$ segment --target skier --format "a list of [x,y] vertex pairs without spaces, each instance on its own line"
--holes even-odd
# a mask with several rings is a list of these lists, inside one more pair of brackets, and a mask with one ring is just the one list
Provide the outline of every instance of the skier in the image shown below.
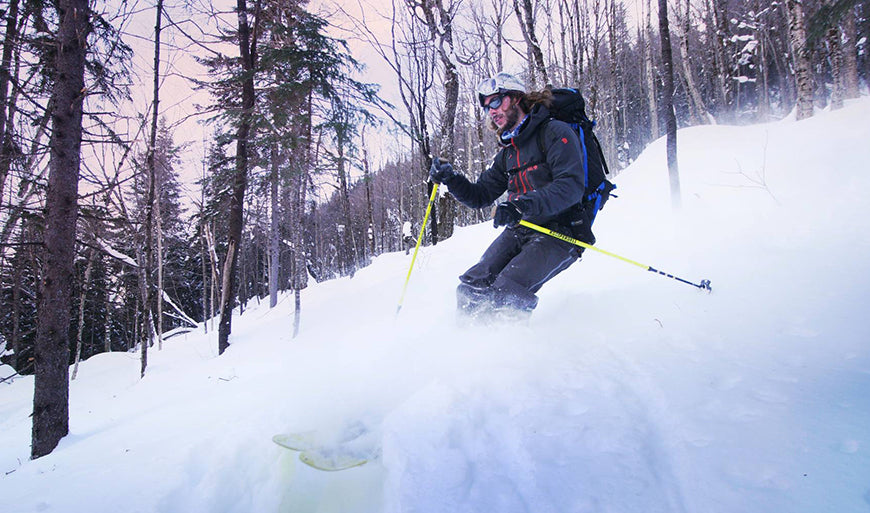
[[501,72],[480,82],[477,92],[480,105],[489,116],[490,127],[496,131],[501,148],[490,166],[474,183],[454,171],[451,163],[434,158],[430,171],[430,180],[446,185],[449,191],[458,201],[471,208],[480,208],[490,205],[506,192],[508,197],[494,208],[494,227],[506,227],[485,252],[480,261],[462,274],[457,290],[458,313],[473,319],[487,312],[499,318],[526,319],[538,304],[537,292],[543,284],[568,267],[580,257],[582,248],[519,225],[521,219],[564,233],[570,233],[569,209],[581,202],[584,194],[583,151],[577,135],[567,123],[550,119],[549,107],[552,96],[549,91],[526,92],[524,83],[512,74]]

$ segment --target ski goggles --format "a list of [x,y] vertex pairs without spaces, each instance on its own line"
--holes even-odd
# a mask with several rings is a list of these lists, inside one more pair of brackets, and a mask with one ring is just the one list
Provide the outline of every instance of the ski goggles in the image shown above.
[[498,93],[500,88],[498,82],[495,78],[486,78],[480,82],[478,86],[477,91],[479,95],[484,97],[493,95]]
[[506,94],[499,94],[491,99],[489,103],[482,106],[484,112],[488,112],[490,110],[499,108],[503,102]]

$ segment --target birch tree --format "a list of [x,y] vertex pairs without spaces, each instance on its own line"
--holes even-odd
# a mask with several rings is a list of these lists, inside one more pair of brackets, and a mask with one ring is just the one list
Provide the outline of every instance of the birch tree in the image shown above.
[[[154,207],[157,186],[155,156],[159,113],[160,59],[160,41],[163,11],[163,0],[157,0],[154,39],[154,50],[151,115],[151,127],[148,148],[146,154],[146,166],[148,190],[145,203],[144,235],[144,246],[139,273],[141,282],[144,311],[144,326],[143,333],[145,337],[141,344],[141,364],[140,375],[144,377],[148,359],[148,349],[152,341],[151,337],[155,327],[152,323],[153,319],[151,314],[155,299],[155,293],[151,272],[153,264],[153,247],[154,235],[153,231]],[[160,335],[159,327],[157,328],[158,338]]]
[[729,27],[730,17],[727,0],[707,0],[709,4],[707,9],[709,14],[707,25],[713,32],[712,41],[714,61],[717,72],[714,76],[716,86],[716,97],[720,115],[730,117],[732,113],[733,74],[731,69],[730,48],[730,31]]
[[857,40],[858,42],[856,23],[855,8],[851,7],[846,9],[843,15],[843,70],[844,94],[847,99],[859,98],[859,83],[857,53]]
[[677,0],[676,20],[678,44],[681,59],[683,75],[693,115],[693,120],[699,124],[704,124],[709,122],[712,118],[708,113],[706,107],[695,79],[691,64],[692,60],[690,55],[689,38],[692,27],[692,18],[691,13],[690,0],[685,0],[685,10],[680,9],[681,1]]
[[551,84],[544,59],[543,53],[535,31],[535,15],[532,0],[513,0],[514,10],[522,32],[527,48],[527,52],[530,56],[530,88],[534,89],[538,88],[537,77],[541,76],[541,85],[544,86]]
[[811,72],[811,64],[807,46],[806,25],[804,17],[803,0],[785,0],[785,5],[788,17],[789,31],[789,37],[791,45],[791,57],[797,94],[796,107],[796,120],[802,120],[810,117],[814,114],[813,95],[813,78]]
[[644,60],[646,64],[644,71],[647,95],[647,102],[650,122],[651,138],[653,141],[660,136],[658,99],[656,76],[656,61],[654,57],[653,45],[654,35],[651,19],[651,0],[646,0],[645,17],[646,15],[645,27],[642,32],[644,36]]

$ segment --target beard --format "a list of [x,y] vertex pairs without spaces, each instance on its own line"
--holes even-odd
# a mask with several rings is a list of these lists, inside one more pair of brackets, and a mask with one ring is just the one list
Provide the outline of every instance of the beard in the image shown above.
[[505,124],[499,128],[491,120],[490,122],[496,129],[498,136],[502,135],[504,132],[512,130],[518,123],[522,114],[521,110],[517,104],[513,104],[508,112],[505,113]]

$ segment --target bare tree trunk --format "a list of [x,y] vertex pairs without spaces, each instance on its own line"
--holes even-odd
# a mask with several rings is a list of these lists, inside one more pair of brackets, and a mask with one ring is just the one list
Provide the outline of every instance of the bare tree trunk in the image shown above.
[[540,76],[542,80],[542,86],[550,85],[550,81],[544,60],[543,53],[535,33],[534,16],[534,11],[531,0],[522,0],[522,8],[518,0],[513,0],[514,8],[525,41],[527,45],[528,51],[532,58],[530,64],[533,69],[532,78],[531,89],[537,88],[536,77]]
[[246,248],[244,245],[245,241],[241,238],[240,246],[237,250],[237,276],[239,277],[237,280],[237,295],[236,302],[239,306],[239,312],[241,316],[247,307],[247,298],[249,298],[247,272],[247,257]]
[[96,255],[96,250],[91,249],[90,253],[84,274],[83,284],[81,288],[81,294],[78,307],[78,324],[76,340],[76,350],[71,380],[75,380],[76,378],[82,352],[85,306],[87,291],[90,287],[90,281],[94,262]]
[[31,457],[35,459],[50,453],[69,431],[69,354],[70,298],[74,274],[75,239],[78,208],[78,176],[80,165],[84,80],[87,38],[91,28],[91,13],[88,0],[59,0],[56,7],[59,24],[57,39],[56,76],[64,78],[54,82],[53,89],[52,133],[50,144],[50,172],[45,204],[44,261],[40,283],[40,292],[35,349],[35,375]]
[[573,16],[574,20],[572,34],[573,32],[572,43],[572,77],[571,82],[578,88],[582,88],[583,67],[584,63],[582,47],[583,36],[583,32],[579,0],[573,0]]
[[308,185],[306,177],[306,172],[303,166],[298,175],[293,177],[290,184],[292,197],[291,201],[290,226],[290,234],[292,249],[291,256],[292,260],[290,281],[294,294],[294,317],[292,338],[298,335],[301,322],[301,290],[307,286],[308,272],[306,264],[306,252],[304,247],[303,220],[305,209],[305,198]]
[[200,188],[200,208],[201,212],[200,225],[200,240],[201,248],[200,252],[201,258],[202,284],[202,303],[203,313],[202,317],[204,333],[208,334],[209,304],[209,296],[208,292],[209,288],[209,276],[207,264],[207,260],[210,255],[208,251],[207,234],[208,227],[204,212],[205,207],[205,193],[206,157],[204,152],[202,167],[202,182]]
[[14,149],[12,142],[12,131],[11,127],[12,121],[6,113],[13,111],[8,102],[8,87],[11,80],[12,59],[14,47],[19,44],[17,31],[18,21],[18,10],[19,4],[18,0],[10,0],[6,10],[6,30],[2,53],[2,61],[0,61],[0,201],[4,196],[4,187],[11,165]]
[[111,312],[112,310],[111,295],[107,295],[105,306],[106,315],[104,319],[104,352],[108,353],[112,351],[111,341],[112,337],[112,317]]
[[504,50],[503,52],[505,38],[504,33],[504,23],[508,15],[505,14],[505,2],[498,0],[492,0],[492,10],[495,21],[496,30],[494,35],[495,41],[494,47],[495,45],[496,71],[500,71],[503,70],[504,64]]
[[206,262],[207,256],[206,251],[205,234],[200,234],[200,258],[202,258],[202,327],[203,333],[208,333],[208,268]]
[[560,78],[562,84],[565,85],[569,84],[569,77],[570,69],[568,53],[569,44],[568,43],[569,22],[568,18],[567,7],[565,0],[558,0],[558,9],[559,17],[558,21],[559,33],[559,43],[561,75]]
[[270,198],[271,212],[270,225],[269,258],[269,280],[270,308],[274,308],[277,304],[280,248],[279,219],[279,179],[280,175],[279,170],[279,158],[277,146],[273,144],[270,153],[271,176],[270,177]]
[[[11,316],[12,316],[12,330],[11,341],[13,349],[13,367],[17,372],[22,372],[24,363],[22,360],[20,324],[22,302],[21,304],[22,278],[23,265],[14,265],[12,272],[13,272]],[[23,233],[20,237],[24,238]]]
[[160,38],[162,19],[162,0],[158,0],[156,5],[155,42],[153,73],[153,95],[151,129],[147,154],[148,189],[145,206],[144,237],[143,254],[140,263],[140,270],[139,274],[142,290],[144,330],[141,348],[141,376],[144,376],[147,367],[148,351],[154,330],[149,321],[153,320],[151,316],[154,300],[154,286],[152,282],[152,270],[153,260],[152,256],[154,236],[153,229],[153,215],[157,184],[155,154],[159,112],[159,74]]
[[[826,34],[826,42],[831,70],[832,85],[830,101],[831,101],[831,109],[835,110],[843,108],[845,92],[842,75],[843,55],[841,40],[841,33],[839,23],[831,23]],[[832,6],[835,0],[825,0],[826,5]]]
[[664,117],[666,121],[667,137],[667,157],[672,204],[674,208],[679,208],[681,204],[681,198],[679,172],[677,157],[677,125],[673,102],[674,89],[672,55],[667,8],[667,0],[658,0],[659,12],[659,26],[662,49],[663,73],[663,101]]
[[713,37],[714,47],[714,59],[718,72],[715,77],[716,86],[716,94],[719,104],[719,115],[731,117],[732,87],[732,82],[727,49],[728,17],[725,0],[713,0],[708,8],[710,15],[708,25],[714,28],[715,32]]
[[157,258],[156,267],[157,273],[156,306],[156,318],[158,350],[162,350],[163,330],[163,297],[164,293],[163,254],[163,238],[162,225],[161,202],[158,194],[158,198],[155,202],[156,215],[155,216],[155,232],[154,236],[156,240],[157,250]]
[[[136,298],[134,306],[133,319],[132,321],[133,341],[141,341],[141,322],[139,321],[140,311],[140,299]],[[127,348],[130,349],[135,348],[135,343],[132,348]]]
[[220,292],[219,285],[222,281],[219,271],[219,259],[216,250],[216,245],[213,232],[210,226],[206,223],[204,227],[209,257],[211,275],[209,291],[209,301],[208,318],[212,323],[212,329],[214,329],[214,321],[217,314],[216,309],[217,297]]
[[598,63],[602,45],[602,39],[601,0],[591,0],[592,6],[588,5],[589,0],[584,0],[584,10],[587,12],[591,11],[592,16],[587,16],[585,21],[588,25],[586,30],[587,38],[587,43],[585,47],[587,54],[586,58],[590,65],[587,70],[589,74],[587,81],[589,85],[590,94],[588,98],[587,107],[592,113],[601,112],[602,107],[599,94],[600,86],[600,82],[598,72],[599,68]]
[[340,226],[341,238],[341,247],[340,252],[342,256],[342,265],[346,274],[353,278],[357,269],[358,261],[356,244],[353,232],[353,221],[351,211],[347,178],[345,153],[344,149],[346,145],[346,131],[343,127],[337,130],[337,146],[338,158],[337,167],[339,186],[339,191],[343,217],[343,230]]
[[301,321],[301,289],[294,289],[294,320],[292,338],[296,338],[299,332]]
[[[309,170],[313,163],[317,161],[319,152],[319,140],[316,147],[313,138],[312,126],[313,112],[313,91],[309,90],[307,105],[307,122],[304,128],[306,145],[301,159],[294,159],[301,163],[292,173],[289,182],[290,200],[290,230],[291,252],[290,285],[294,292],[294,317],[292,338],[298,335],[301,323],[301,290],[307,287],[308,276],[307,259],[307,253],[304,242],[304,232],[303,221],[305,212],[306,198],[309,185]],[[318,231],[315,226],[315,238]]]
[[[148,350],[151,343],[154,330],[151,324],[152,319],[151,312],[152,312],[150,286],[148,274],[148,270],[150,267],[150,249],[147,240],[147,234],[144,251],[139,251],[137,255],[137,260],[138,264],[137,271],[138,283],[140,290],[140,299],[142,302],[142,309],[140,351],[140,376],[144,377],[148,361]],[[147,217],[150,218],[150,208]],[[145,224],[150,226],[150,220]]]
[[613,134],[603,143],[605,155],[615,155],[617,161],[621,161],[618,153],[620,146],[620,136],[618,128],[618,112],[617,73],[615,31],[615,17],[613,12],[614,0],[604,0],[604,20],[607,40],[608,62],[606,69],[609,78],[609,82],[606,88],[607,93],[604,97],[604,110],[602,118],[606,119],[608,133]]
[[[769,79],[770,74],[767,53],[769,41],[769,27],[765,26],[759,16],[757,20],[755,34],[758,42],[757,53],[760,62],[759,71],[761,82],[761,87],[759,92],[758,107],[758,119],[762,122],[767,122],[770,115],[770,102]],[[764,0],[756,0],[756,12],[760,12],[763,4]]]
[[843,72],[844,94],[847,99],[859,98],[859,84],[857,58],[857,33],[854,7],[846,10],[843,17]]
[[[443,39],[439,45],[439,51],[444,69],[444,87],[445,98],[444,109],[441,119],[441,154],[450,161],[456,161],[456,118],[458,105],[459,85],[459,73],[456,65],[457,59],[454,52],[453,29],[453,14],[443,7],[440,0],[438,0],[440,22],[443,29],[438,32],[442,34]],[[444,194],[439,197],[439,207],[437,214],[439,222],[433,225],[433,229],[437,228],[437,234],[432,241],[445,240],[453,234],[455,225],[456,203],[451,195]]]
[[290,283],[294,293],[294,308],[293,339],[298,335],[301,322],[301,290],[307,287],[308,276],[304,238],[303,222],[308,184],[307,175],[307,166],[311,159],[311,145],[309,142],[302,164],[291,178],[290,183],[291,200],[290,225],[291,255],[292,263],[290,271]]
[[372,176],[370,172],[368,153],[365,140],[365,128],[363,128],[362,135],[362,143],[363,159],[362,159],[364,174],[364,182],[366,199],[367,219],[369,228],[366,231],[366,237],[368,237],[370,256],[375,257],[376,247],[376,238],[373,206],[372,197]]
[[686,0],[686,8],[683,13],[678,9],[677,14],[679,30],[677,36],[679,40],[679,46],[682,65],[687,91],[694,116],[695,122],[701,124],[707,124],[710,120],[707,110],[697,85],[696,85],[691,65],[691,59],[689,49],[689,35],[691,28],[691,14],[689,0]]
[[248,161],[248,140],[251,129],[251,118],[255,104],[255,93],[253,75],[256,59],[256,34],[252,35],[248,19],[248,10],[246,0],[237,0],[238,34],[241,60],[243,69],[247,76],[242,83],[242,112],[237,134],[236,157],[236,166],[229,212],[227,253],[223,273],[223,284],[221,297],[218,345],[219,355],[229,347],[229,336],[231,332],[234,292],[236,287],[238,254],[242,242],[244,198],[247,185]]
[[790,39],[797,93],[796,120],[802,120],[810,117],[814,114],[813,93],[813,81],[810,60],[806,44],[806,32],[803,5],[802,0],[785,0],[788,17]]
[[647,89],[649,113],[652,139],[659,139],[661,132],[659,125],[659,110],[657,98],[657,87],[655,77],[655,62],[653,48],[653,33],[651,21],[651,0],[647,0],[646,7],[646,33],[644,49],[647,63],[645,74]]
[[[444,70],[444,86],[445,98],[444,109],[441,114],[441,127],[439,138],[441,143],[440,157],[450,161],[456,161],[455,123],[458,104],[459,82],[459,74],[456,66],[457,58],[454,48],[453,27],[455,12],[442,4],[444,0],[405,0],[413,10],[420,9],[422,13],[421,21],[425,23],[433,39]],[[455,202],[450,196],[444,194],[438,202],[439,207],[432,214],[432,240],[434,244],[451,236],[454,228]],[[427,170],[431,162],[432,156],[427,152],[422,155]],[[422,113],[419,119],[424,119]],[[432,184],[429,184],[431,194]]]

